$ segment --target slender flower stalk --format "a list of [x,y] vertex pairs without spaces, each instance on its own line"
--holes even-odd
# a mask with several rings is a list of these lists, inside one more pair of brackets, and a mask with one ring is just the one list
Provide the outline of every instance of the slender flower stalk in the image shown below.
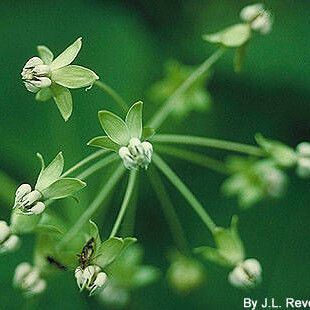
[[102,202],[105,200],[116,185],[125,172],[123,165],[119,165],[119,166],[115,171],[113,175],[107,180],[104,186],[90,205],[66,234],[63,238],[58,245],[58,249],[62,248],[65,245],[76,235],[89,220],[96,211],[102,206]]
[[91,154],[82,160],[80,161],[65,172],[63,173],[62,177],[68,176],[69,175],[77,170],[88,163],[96,159],[102,155],[106,154],[109,151],[105,150],[99,150]]
[[224,174],[229,174],[229,170],[227,166],[221,161],[212,158],[208,156],[199,154],[195,152],[189,151],[182,149],[177,148],[168,146],[156,146],[156,150],[162,153],[188,161],[197,165],[199,165],[215,171]]
[[154,154],[153,157],[154,163],[168,179],[178,190],[188,202],[192,207],[197,214],[206,225],[212,234],[217,227],[209,215],[201,204],[189,189],[183,182],[158,154]]
[[229,141],[195,136],[166,134],[164,135],[157,135],[152,138],[152,142],[164,143],[179,144],[194,145],[219,149],[236,152],[243,153],[250,155],[262,157],[266,154],[259,148],[254,146],[237,143]]
[[169,115],[173,109],[175,103],[180,95],[184,94],[192,85],[198,79],[209,70],[212,66],[223,54],[225,50],[224,48],[220,48],[214,53],[195,70],[180,86],[167,101],[163,104],[161,108],[153,117],[149,122],[147,126],[152,128],[156,128],[160,127],[165,120]]
[[132,170],[130,173],[129,179],[127,187],[123,201],[118,215],[114,225],[111,232],[110,237],[111,238],[115,236],[120,226],[128,206],[133,193],[134,188],[137,175],[137,170]]
[[100,89],[111,97],[117,104],[122,110],[122,111],[126,112],[128,109],[128,107],[124,99],[113,89],[105,83],[97,80],[94,84],[95,85]]
[[155,193],[156,193],[164,214],[169,225],[171,230],[172,236],[179,251],[183,252],[186,255],[189,251],[189,246],[184,233],[182,226],[169,195],[166,190],[162,182],[160,175],[156,169],[152,168],[151,173],[148,173],[149,179]]

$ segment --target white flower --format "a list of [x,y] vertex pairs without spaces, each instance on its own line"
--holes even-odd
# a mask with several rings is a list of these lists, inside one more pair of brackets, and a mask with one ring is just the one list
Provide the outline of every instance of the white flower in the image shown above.
[[16,251],[20,246],[20,240],[18,236],[12,234],[11,231],[10,227],[8,225],[5,221],[0,221],[0,253],[4,253]]
[[268,34],[271,30],[273,21],[272,20],[271,14],[269,11],[265,10],[264,6],[262,3],[258,3],[248,6],[247,6],[241,10],[240,14],[240,18],[244,21],[250,23],[252,30],[256,31],[262,34]]
[[135,169],[139,167],[146,169],[147,169],[148,165],[150,164],[153,151],[153,149],[152,144],[146,141],[142,142],[137,138],[131,138],[127,147],[124,146],[119,149],[119,155],[123,161],[125,167],[130,170]]
[[302,178],[306,178],[310,177],[310,143],[308,142],[303,142],[299,144],[296,149],[297,157],[297,167],[296,172],[298,176]]
[[105,273],[101,271],[100,267],[93,265],[87,267],[83,270],[81,267],[77,267],[75,271],[75,277],[77,281],[77,284],[80,290],[81,291],[85,289],[89,291],[89,296],[93,295],[98,288],[102,288],[106,283],[108,278],[106,274],[107,273]]
[[34,267],[33,267],[28,263],[24,262],[17,266],[16,270],[15,268],[15,273],[13,281],[14,286],[23,290],[26,296],[30,296],[37,295],[43,292],[46,288],[46,281],[40,277],[40,274],[38,269]]
[[260,263],[255,259],[251,258],[244,261],[236,266],[229,274],[228,279],[231,284],[236,287],[246,289],[253,288],[262,282],[262,269]]
[[24,81],[25,87],[31,92],[35,93],[39,91],[40,89],[49,87],[51,84],[51,79],[49,78],[50,70],[50,66],[46,65],[39,57],[33,57],[27,61],[23,69],[21,74]]
[[41,213],[45,210],[45,206],[46,207],[44,203],[39,201],[42,197],[42,194],[37,190],[33,190],[32,192],[31,186],[28,184],[23,184],[17,189],[16,193],[15,202],[13,208],[13,209],[17,208],[18,209],[24,214],[29,215],[36,214],[36,215]]

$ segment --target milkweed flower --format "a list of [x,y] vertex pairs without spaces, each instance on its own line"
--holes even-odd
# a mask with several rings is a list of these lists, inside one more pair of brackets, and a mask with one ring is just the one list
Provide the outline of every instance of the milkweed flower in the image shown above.
[[72,97],[69,89],[75,89],[85,87],[91,87],[95,81],[99,79],[95,72],[87,68],[80,66],[71,64],[77,56],[82,46],[82,38],[79,38],[54,59],[53,53],[45,46],[38,46],[37,48],[39,56],[36,56],[29,59],[24,66],[21,73],[22,79],[27,90],[33,93],[36,93],[36,100],[41,101],[46,101],[53,98],[64,120],[67,121],[72,113],[73,106]]
[[108,111],[99,111],[98,115],[101,125],[107,136],[97,136],[87,143],[89,145],[117,152],[122,160],[125,168],[131,170],[140,168],[147,169],[151,161],[153,150],[152,144],[146,140],[154,134],[154,130],[150,128],[142,128],[142,112],[143,104],[140,100],[131,106],[126,116],[125,121],[116,115]]
[[20,211],[23,215],[38,215],[44,212],[46,205],[42,200],[51,199],[61,199],[73,195],[79,190],[86,186],[86,184],[80,180],[75,178],[66,178],[61,176],[64,168],[64,159],[61,151],[46,168],[42,154],[37,154],[41,163],[41,170],[34,188],[32,188],[30,184],[23,184],[18,187],[16,191],[13,209]]
[[25,262],[17,266],[16,270],[15,268],[15,273],[13,281],[14,286],[20,289],[24,292],[25,296],[31,297],[32,296],[40,294],[45,291],[47,285],[45,280],[41,278],[38,268],[31,266],[29,263]]
[[0,221],[0,254],[2,253],[6,253],[16,251],[20,246],[20,240],[18,236],[14,234],[12,234],[11,230],[8,224],[4,221]]
[[310,143],[308,142],[303,142],[299,144],[298,145],[296,149],[297,157],[297,167],[296,172],[298,176],[302,178],[306,178],[310,177]]
[[253,288],[260,284],[262,280],[262,268],[258,260],[251,258],[252,259],[247,259],[240,263],[229,273],[228,278],[229,282],[234,286],[238,288],[242,288],[246,289]]
[[101,288],[105,285],[108,279],[107,274],[101,271],[101,269],[99,266],[91,265],[89,266],[88,266],[83,270],[80,266],[76,268],[75,273],[75,277],[80,291],[83,291],[85,289],[88,291],[90,296],[94,294],[96,290],[100,289]]

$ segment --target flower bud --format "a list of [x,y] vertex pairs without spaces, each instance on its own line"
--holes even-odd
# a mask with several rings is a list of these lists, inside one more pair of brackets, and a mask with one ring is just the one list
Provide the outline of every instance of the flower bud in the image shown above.
[[134,159],[134,158],[127,147],[121,147],[119,150],[119,155],[123,161],[125,168],[130,170],[135,169],[137,168],[137,164]]
[[262,279],[262,269],[260,264],[257,260],[252,258],[253,259],[248,259],[237,265],[229,274],[228,279],[231,284],[236,287],[246,289],[253,288],[259,284],[261,283]]
[[40,277],[40,273],[38,269],[34,267],[33,267],[28,263],[22,263],[15,268],[15,273],[13,281],[14,286],[24,291],[25,296],[30,296],[37,295],[43,292],[46,288],[46,281]]
[[11,235],[7,240],[0,245],[0,253],[13,252],[19,249],[21,243],[19,237],[15,235]]
[[302,178],[306,178],[310,177],[310,143],[306,142],[302,142],[297,146],[296,151],[298,157],[297,162],[297,167],[296,172],[298,176]]
[[5,221],[0,221],[0,244],[6,240],[7,240],[10,235],[11,231],[10,232],[10,227],[8,225]]
[[108,279],[107,274],[103,272],[99,272],[95,279],[95,280],[90,288],[90,296],[93,295],[98,288],[100,289],[101,288],[105,285]]
[[80,290],[82,289],[84,280],[83,273],[83,269],[82,271],[81,267],[77,267],[75,271],[75,276],[77,283],[78,286]]
[[38,202],[30,209],[29,210],[29,214],[33,214],[37,215],[42,213],[45,209],[46,207],[44,203],[42,202]]
[[23,184],[19,186],[16,192],[16,196],[15,201],[19,201],[22,198],[27,194],[29,194],[31,191],[32,190],[30,185],[28,184]]

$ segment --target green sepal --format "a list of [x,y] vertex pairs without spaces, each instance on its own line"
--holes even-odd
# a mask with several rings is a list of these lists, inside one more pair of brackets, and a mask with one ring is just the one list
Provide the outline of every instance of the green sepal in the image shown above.
[[123,239],[115,237],[112,237],[102,243],[96,254],[97,258],[95,260],[95,264],[102,268],[103,269],[108,265],[112,263],[120,254],[123,248],[124,244],[124,243]]
[[219,32],[214,33],[212,34],[208,34],[203,36],[203,39],[209,42],[223,45],[224,46],[234,48],[239,47],[243,45],[250,39],[251,35],[251,29],[249,24],[244,23],[240,23],[229,27]]
[[103,129],[111,140],[119,145],[123,146],[127,146],[129,142],[130,138],[130,133],[128,128],[125,122],[119,117],[113,113],[105,110],[103,111],[99,111],[98,115],[100,123]]
[[41,163],[41,171],[38,178],[36,183],[35,188],[36,189],[41,192],[48,187],[57,180],[58,180],[61,175],[63,171],[64,165],[64,160],[62,152],[59,152],[49,165],[46,168],[45,165],[44,160],[41,154],[37,152],[37,155]]
[[255,138],[259,146],[268,154],[273,158],[275,162],[281,166],[286,167],[291,167],[295,165],[296,163],[297,158],[296,154],[294,150],[288,146],[278,141],[272,140],[267,139],[262,136],[262,134],[257,134],[256,133]]
[[88,145],[101,148],[108,150],[115,151],[113,152],[118,152],[120,146],[114,142],[107,136],[99,136],[90,140],[87,144]]
[[40,91],[36,93],[35,98],[38,101],[43,102],[47,101],[52,98],[52,93],[50,88],[48,87],[49,88],[44,88],[40,90]]
[[129,130],[131,138],[132,137],[133,137],[141,139],[142,133],[142,118],[143,102],[139,101],[137,102],[131,106],[126,116],[126,117],[125,121]]
[[90,86],[97,80],[100,78],[91,70],[77,65],[69,65],[62,68],[52,71],[51,79],[54,82],[65,87],[73,89],[85,87]]
[[66,88],[60,85],[53,83],[52,84],[50,88],[52,93],[52,95],[54,100],[64,120],[67,121],[70,117],[72,113],[73,108],[73,104],[72,97],[70,91]]
[[146,140],[152,138],[155,134],[156,133],[155,129],[148,127],[144,127],[142,131],[142,140]]
[[54,56],[52,52],[51,52],[49,48],[43,45],[38,45],[40,46],[37,46],[38,53],[40,58],[41,58],[44,63],[44,64],[49,65],[51,64],[54,58]]
[[13,234],[21,235],[22,234],[32,233],[36,228],[42,217],[42,214],[29,216],[21,213],[17,210],[13,210],[12,214],[11,215],[11,222],[10,227]]
[[231,266],[225,258],[221,256],[218,250],[214,248],[206,246],[204,246],[194,249],[194,252],[201,255],[206,260],[212,263],[213,263],[226,267],[231,267]]
[[74,58],[75,59],[79,52],[81,48],[82,44],[82,38],[78,38],[74,43],[70,45],[67,49],[58,56],[55,58],[51,64],[51,69],[52,71],[66,66],[73,62]]
[[62,178],[60,179],[59,179],[43,190],[40,192],[43,194],[44,198],[51,199],[59,199],[74,195],[76,192],[80,190],[86,186],[86,183],[78,179],[74,178]]

